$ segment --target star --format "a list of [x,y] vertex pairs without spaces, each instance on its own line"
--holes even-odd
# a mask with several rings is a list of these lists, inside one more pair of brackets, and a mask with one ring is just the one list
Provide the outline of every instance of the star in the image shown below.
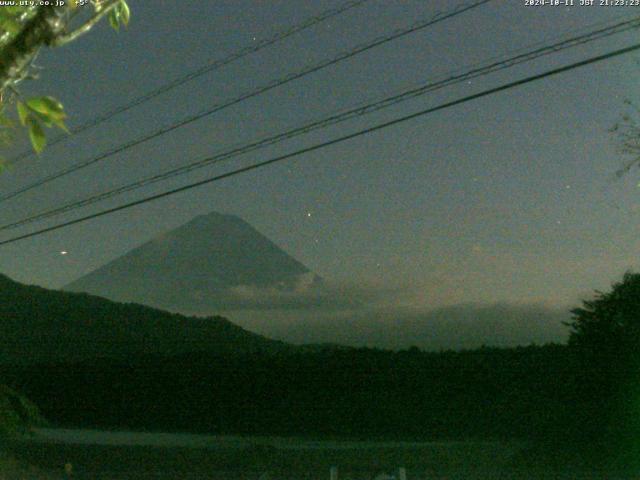
[[307,212],[307,217],[311,217],[312,215],[312,213],[311,212]]

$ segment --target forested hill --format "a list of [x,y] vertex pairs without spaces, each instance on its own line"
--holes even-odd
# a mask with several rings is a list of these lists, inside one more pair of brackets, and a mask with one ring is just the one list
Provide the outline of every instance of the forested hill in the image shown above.
[[567,346],[548,345],[505,349],[485,348],[471,351],[431,353],[413,349],[397,352],[369,349],[297,349],[270,355],[258,354],[219,355],[203,353],[164,357],[153,356],[133,357],[123,361],[108,360],[10,367],[0,365],[0,378],[40,405],[46,418],[57,426],[125,430],[164,431],[265,435],[305,435],[317,437],[425,439],[503,438],[531,438],[562,426],[558,421],[572,401],[570,379],[575,366]]
[[338,436],[438,438],[499,437],[530,437],[553,427],[569,401],[573,359],[564,345],[433,353],[412,349],[399,352],[331,346],[296,347],[253,334],[220,317],[198,318],[174,314],[135,304],[123,304],[84,294],[62,292],[24,285],[0,276],[0,379],[39,405],[48,421],[60,426],[229,433]]
[[199,318],[183,316],[136,304],[124,304],[85,294],[48,290],[40,287],[23,285],[0,274],[0,364],[29,364],[45,362],[74,361],[100,357],[123,359],[133,355],[153,354],[167,356],[196,351],[206,351],[221,354],[228,352],[272,352],[291,348],[287,344],[271,340],[245,330],[222,317]]

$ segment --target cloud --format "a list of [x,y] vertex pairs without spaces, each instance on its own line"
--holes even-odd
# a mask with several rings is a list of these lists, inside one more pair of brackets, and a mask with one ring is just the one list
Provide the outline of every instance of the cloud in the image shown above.
[[566,342],[569,330],[561,323],[570,319],[569,310],[564,308],[553,308],[536,304],[523,305],[499,303],[490,305],[472,304],[462,304],[430,310],[422,308],[382,307],[364,308],[358,311],[326,312],[242,312],[230,319],[235,322],[266,336],[294,343],[333,343],[346,345],[396,349],[408,348],[414,346],[429,350],[476,348],[482,346],[509,346]]
[[[393,349],[401,349],[413,346],[428,350],[476,348],[482,346],[509,346],[565,342],[568,337],[568,328],[561,323],[570,320],[570,308],[553,306],[546,302],[524,303],[501,302],[491,303],[461,303],[432,309],[423,304],[428,287],[398,288],[393,289],[371,284],[332,284],[307,278],[293,286],[264,288],[243,285],[228,289],[214,297],[218,312],[226,316],[233,322],[268,337],[298,344],[327,343]],[[211,309],[204,311],[193,311],[185,313],[211,314]]]
[[300,276],[297,282],[293,285],[280,285],[265,287],[250,285],[239,285],[217,292],[213,295],[206,295],[196,290],[191,296],[202,305],[209,304],[214,305],[225,313],[241,310],[262,310],[325,311],[329,312],[350,311],[358,311],[370,308],[377,305],[395,303],[405,293],[404,289],[393,289],[363,284],[355,285],[328,283],[311,274]]

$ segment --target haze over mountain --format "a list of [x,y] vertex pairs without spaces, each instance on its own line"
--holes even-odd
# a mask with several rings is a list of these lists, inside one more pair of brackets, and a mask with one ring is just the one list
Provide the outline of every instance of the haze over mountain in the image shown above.
[[568,331],[561,323],[569,319],[568,308],[549,308],[543,305],[487,304],[465,304],[433,309],[427,307],[405,308],[403,296],[408,292],[357,285],[336,285],[319,277],[239,217],[214,213],[195,218],[178,228],[153,239],[68,285],[65,290],[86,292],[118,301],[141,303],[185,314],[204,316],[223,314],[239,325],[269,337],[296,343],[337,343],[347,345],[399,349],[415,345],[429,350],[471,348],[487,345],[507,346],[566,341]]
[[305,295],[312,291],[320,291],[321,279],[301,263],[293,258],[239,217],[214,212],[207,215],[198,216],[180,227],[157,237],[66,286],[64,290],[90,293],[117,301],[142,303],[174,311],[208,314],[244,308],[288,308],[309,300]]
[[539,304],[520,305],[503,303],[489,304],[473,304],[469,303],[433,309],[412,309],[399,307],[373,308],[349,311],[279,312],[236,312],[232,321],[251,331],[276,339],[296,344],[319,343],[332,343],[360,347],[382,348],[397,350],[415,346],[428,351],[472,349],[484,346],[507,347],[521,345],[556,343],[564,343],[568,339],[569,329],[562,323],[571,320],[569,308],[554,308]]

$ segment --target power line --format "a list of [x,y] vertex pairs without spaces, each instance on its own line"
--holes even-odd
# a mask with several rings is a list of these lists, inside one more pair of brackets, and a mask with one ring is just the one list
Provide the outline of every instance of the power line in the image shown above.
[[[109,120],[114,117],[195,79],[206,74],[233,63],[251,54],[256,53],[263,49],[336,16],[348,11],[371,0],[351,0],[340,6],[325,11],[315,16],[306,19],[299,24],[292,26],[274,34],[272,36],[249,45],[223,58],[212,61],[134,99],[127,103],[105,112],[70,130],[71,135],[79,134]],[[10,160],[11,165],[33,155],[33,150],[27,150]],[[49,141],[49,147],[57,144],[71,137],[63,134],[56,137]]]
[[639,27],[640,17],[627,20],[555,43],[526,51],[522,53],[482,66],[443,78],[383,99],[373,103],[362,105],[282,133],[259,140],[204,159],[145,178],[117,188],[54,208],[11,223],[0,226],[0,231],[15,228],[96,203],[133,190],[214,164],[305,134],[389,107],[436,90],[504,69],[575,46],[584,44]]
[[97,212],[89,215],[8,239],[0,242],[0,246],[53,231],[153,201],[253,170],[334,145],[402,123],[420,117],[474,100],[565,72],[588,65],[635,51],[640,50],[640,43],[568,65],[550,70],[477,93],[411,114],[407,115],[363,129],[353,133],[339,137],[298,150],[294,152],[282,155],[254,164],[167,191]]
[[139,138],[118,146],[93,158],[76,164],[36,181],[10,193],[0,196],[0,202],[5,201],[57,179],[87,167],[114,155],[122,152],[220,111],[254,97],[291,82],[387,43],[423,29],[487,3],[493,0],[476,0],[475,2],[465,5],[460,5],[445,13],[439,13],[424,20],[420,20],[408,28],[398,29],[390,34],[382,36],[329,59],[305,68],[297,72],[290,73],[265,85],[201,112],[189,116],[179,121]]

